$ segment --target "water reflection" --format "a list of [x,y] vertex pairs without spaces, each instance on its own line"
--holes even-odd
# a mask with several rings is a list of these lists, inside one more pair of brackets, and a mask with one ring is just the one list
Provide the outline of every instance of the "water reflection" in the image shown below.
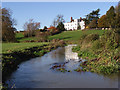
[[[57,61],[64,62],[65,58],[65,48],[58,48],[58,50],[55,50],[55,51],[51,53],[51,58],[54,59],[59,60]],[[57,58],[58,59],[56,59],[56,58]]]
[[65,47],[65,57],[66,61],[72,60],[79,61],[78,53],[74,52],[72,52],[72,47],[77,45],[69,45]]

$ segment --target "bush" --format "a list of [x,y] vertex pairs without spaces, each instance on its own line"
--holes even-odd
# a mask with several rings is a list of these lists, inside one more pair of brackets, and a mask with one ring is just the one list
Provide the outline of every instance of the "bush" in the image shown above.
[[64,24],[61,22],[60,22],[57,27],[57,28],[60,32],[65,31]]
[[102,44],[100,41],[101,40],[97,40],[93,42],[92,49],[98,49],[104,46]]
[[51,30],[51,35],[59,34],[61,31],[60,31],[56,29],[57,30]]
[[87,42],[92,41],[98,40],[99,38],[99,34],[90,34],[86,36],[84,40]]
[[88,34],[83,34],[80,39],[84,39],[87,35]]
[[35,36],[35,32],[33,31],[25,31],[24,33],[24,37],[30,37]]
[[49,33],[45,32],[38,32],[40,33],[36,33],[36,36],[39,42],[44,42],[48,41],[48,39]]

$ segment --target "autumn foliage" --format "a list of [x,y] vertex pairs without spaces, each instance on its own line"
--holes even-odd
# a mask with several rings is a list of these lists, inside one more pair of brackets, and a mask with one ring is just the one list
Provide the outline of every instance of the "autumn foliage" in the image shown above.
[[98,21],[98,27],[103,28],[109,27],[108,26],[108,25],[106,21],[106,17],[107,19],[106,15],[103,15]]
[[13,32],[17,29],[13,26],[15,25],[14,21],[15,20],[11,18],[11,15],[10,10],[9,10],[5,8],[3,8],[2,11],[2,41],[9,42],[15,42],[16,41],[15,37],[15,33]]

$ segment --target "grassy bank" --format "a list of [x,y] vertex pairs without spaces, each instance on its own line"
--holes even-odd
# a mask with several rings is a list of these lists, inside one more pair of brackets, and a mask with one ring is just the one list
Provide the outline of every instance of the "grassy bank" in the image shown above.
[[120,39],[120,34],[119,30],[112,30],[110,31],[106,31],[106,33],[105,33],[101,36],[98,34],[94,34],[84,35],[82,36],[77,44],[78,44],[78,46],[73,48],[74,53],[75,52],[78,52],[78,56],[81,58],[88,60],[84,62],[79,66],[82,66],[82,69],[79,68],[75,70],[78,71],[89,71],[99,73],[108,74],[117,73],[119,72],[120,64],[120,41],[119,37]]
[[66,31],[56,35],[52,36],[49,37],[50,40],[55,39],[62,39],[68,42],[69,43],[75,43],[79,46],[73,48],[74,53],[75,52],[78,52],[78,56],[81,58],[86,59],[87,61],[81,64],[82,68],[82,70],[79,69],[81,68],[76,69],[75,71],[89,71],[98,73],[109,74],[115,73],[119,72],[120,64],[120,35],[119,30],[88,30],[80,31],[82,30],[79,30],[75,31]]

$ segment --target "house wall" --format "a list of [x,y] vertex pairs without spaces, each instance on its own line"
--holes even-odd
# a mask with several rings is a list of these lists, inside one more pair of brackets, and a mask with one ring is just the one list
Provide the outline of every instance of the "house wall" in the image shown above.
[[74,19],[72,22],[64,23],[64,28],[67,30],[77,30],[78,25],[82,26],[81,27],[81,29],[85,29],[85,23],[82,19],[80,22],[80,19]]

